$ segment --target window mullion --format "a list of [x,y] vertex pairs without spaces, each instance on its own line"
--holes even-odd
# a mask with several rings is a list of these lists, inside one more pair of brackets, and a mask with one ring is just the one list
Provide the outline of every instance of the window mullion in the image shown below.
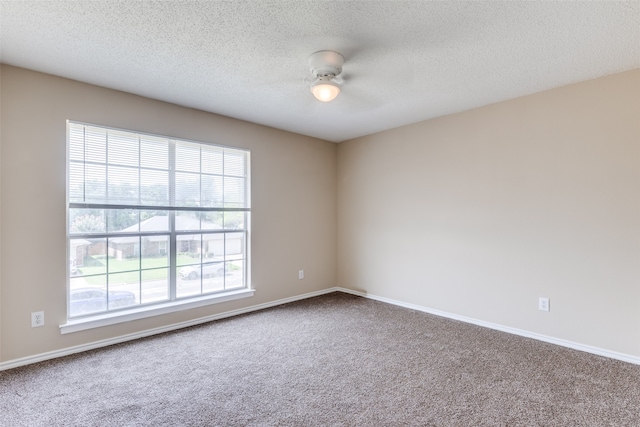
[[144,303],[142,298],[143,292],[143,265],[142,260],[143,248],[142,243],[143,245],[143,238],[139,234],[138,239],[138,248],[139,246],[138,255],[138,259],[139,267],[138,271],[139,281],[138,285],[139,293],[140,304]]
[[[169,247],[169,264],[170,268],[169,275],[169,298],[172,302],[176,300],[177,290],[177,246],[176,223],[175,219],[176,215],[176,210],[169,210],[169,228],[170,232]],[[175,187],[176,179],[175,175],[176,165],[176,145],[173,140],[169,140],[169,206],[175,206]]]
[[86,127],[83,127],[83,171],[82,196],[82,200],[86,202],[87,198],[87,190],[86,186],[87,176],[87,144],[86,140],[87,138],[86,132]]
[[[141,231],[140,223],[141,219],[140,210],[137,210],[138,224],[138,281],[139,303],[143,305],[143,269],[142,256],[143,252]],[[141,140],[140,134],[137,135],[138,163],[137,167],[138,179],[138,186],[137,190],[138,194],[137,204],[142,206],[142,180],[141,167],[142,163]]]
[[110,199],[109,188],[109,179],[108,181],[109,173],[109,134],[110,136],[109,130],[106,130],[105,137],[105,179],[104,178],[105,186],[105,198],[104,203],[108,203]]
[[138,205],[142,205],[142,176],[141,172],[142,160],[141,143],[141,139],[140,135],[137,136],[138,154],[138,164],[137,168],[138,176],[138,198],[137,203]]

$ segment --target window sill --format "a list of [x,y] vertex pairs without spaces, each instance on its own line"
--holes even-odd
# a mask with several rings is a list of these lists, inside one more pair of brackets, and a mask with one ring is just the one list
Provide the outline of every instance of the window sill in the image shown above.
[[223,293],[180,301],[156,305],[129,310],[122,312],[102,314],[75,320],[68,320],[66,324],[59,325],[61,334],[66,334],[106,326],[117,324],[150,317],[204,306],[254,296],[255,290],[251,289],[240,289]]

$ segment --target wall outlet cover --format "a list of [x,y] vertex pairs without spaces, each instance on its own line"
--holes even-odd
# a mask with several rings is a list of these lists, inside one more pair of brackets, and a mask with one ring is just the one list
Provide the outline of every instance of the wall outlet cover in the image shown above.
[[541,297],[539,299],[539,310],[548,312],[549,310],[550,312],[549,298]]
[[31,313],[31,326],[34,327],[39,327],[44,326],[44,312],[42,311],[38,311],[40,312],[35,312]]

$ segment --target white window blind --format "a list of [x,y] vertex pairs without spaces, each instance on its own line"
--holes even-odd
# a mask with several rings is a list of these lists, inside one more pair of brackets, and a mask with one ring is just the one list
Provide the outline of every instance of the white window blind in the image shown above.
[[69,123],[69,199],[71,203],[87,203],[113,205],[228,208],[249,208],[247,171],[248,163],[248,151],[104,128],[76,123]]

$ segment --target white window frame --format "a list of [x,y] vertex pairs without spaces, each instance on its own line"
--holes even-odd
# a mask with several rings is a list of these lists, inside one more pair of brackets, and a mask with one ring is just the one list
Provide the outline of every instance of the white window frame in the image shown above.
[[[67,322],[60,326],[61,334],[69,333],[143,318],[253,296],[254,291],[251,287],[250,262],[250,219],[251,215],[250,170],[250,150],[140,132],[67,120],[67,253],[69,258],[72,239],[95,238],[113,238],[125,235],[120,232],[109,232],[106,228],[103,232],[71,233],[70,215],[71,209],[99,209],[132,210],[140,212],[154,210],[167,212],[169,220],[168,230],[159,234],[169,237],[167,250],[169,259],[168,298],[158,302],[142,303],[141,290],[138,303],[130,307],[111,309],[107,306],[105,310],[85,315],[72,315],[70,298],[72,274],[71,263],[67,260],[67,284],[66,288],[67,310]],[[86,158],[82,161],[72,160],[69,154],[70,148],[70,130],[71,126],[83,126],[103,129],[107,131],[122,132],[140,137],[146,136],[166,140],[168,144],[169,158],[175,158],[176,143],[196,144],[200,147],[214,147],[225,152],[244,153],[244,203],[241,207],[211,206],[185,206],[176,201],[176,160],[170,160],[168,169],[170,202],[154,205],[146,203],[110,203],[108,199],[102,202],[93,200],[71,200],[70,179],[71,164],[80,165],[88,164]],[[180,236],[185,234],[216,235],[239,234],[244,235],[244,242],[242,264],[242,286],[209,293],[202,292],[191,296],[177,297],[178,268],[177,261],[177,244]],[[206,229],[185,231],[176,230],[175,216],[182,211],[202,212],[244,212],[244,227],[211,231]],[[149,236],[148,232],[139,231],[125,234],[131,237],[140,237]],[[201,252],[200,265],[206,262]],[[142,260],[142,252],[140,247],[138,257]],[[112,273],[106,271],[105,277]],[[105,157],[107,168],[109,163]]]

